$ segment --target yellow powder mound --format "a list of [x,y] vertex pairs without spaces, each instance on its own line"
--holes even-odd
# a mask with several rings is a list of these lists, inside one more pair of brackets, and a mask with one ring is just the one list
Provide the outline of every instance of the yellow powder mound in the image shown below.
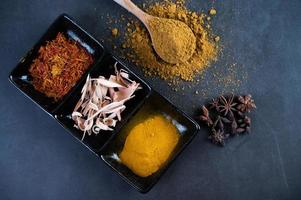
[[187,81],[192,81],[196,74],[201,73],[211,63],[217,59],[218,52],[218,48],[215,42],[210,37],[210,30],[204,28],[206,16],[205,14],[199,14],[190,11],[184,6],[183,1],[178,1],[174,3],[170,1],[165,1],[161,3],[156,3],[146,8],[146,11],[150,14],[159,17],[180,20],[190,27],[196,38],[196,49],[192,56],[189,60],[179,64],[170,64],[165,62],[160,58],[157,55],[153,49],[151,41],[148,33],[144,26],[139,22],[132,22],[134,30],[130,29],[126,35],[126,39],[123,45],[123,47],[131,51],[125,56],[137,65],[142,67],[146,75],[156,75],[166,80],[172,80],[176,78],[180,78]]
[[123,149],[119,156],[122,162],[136,174],[142,177],[146,177],[156,172],[168,159],[173,150],[177,144],[180,136],[175,126],[167,119],[163,115],[159,114],[148,118],[143,122],[138,124],[131,129],[127,138]]

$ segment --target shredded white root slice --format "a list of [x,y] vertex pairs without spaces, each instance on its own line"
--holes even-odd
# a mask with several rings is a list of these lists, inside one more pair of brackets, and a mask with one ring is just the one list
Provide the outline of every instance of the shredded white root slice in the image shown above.
[[91,78],[88,74],[86,82],[81,91],[81,97],[77,103],[71,116],[75,123],[74,127],[75,127],[83,132],[82,141],[86,134],[91,135],[92,133],[97,134],[102,130],[112,131],[116,125],[117,121],[121,121],[121,112],[126,109],[125,102],[134,97],[134,92],[139,89],[140,89],[139,84],[134,81],[130,80],[128,72],[122,69],[118,71],[117,68],[117,61],[114,66],[115,68],[115,75],[111,75],[108,80],[104,78],[106,77],[100,76],[97,78]]

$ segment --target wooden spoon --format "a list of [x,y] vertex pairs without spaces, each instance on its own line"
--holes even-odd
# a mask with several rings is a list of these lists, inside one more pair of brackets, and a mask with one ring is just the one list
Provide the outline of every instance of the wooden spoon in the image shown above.
[[186,24],[182,22],[177,20],[155,17],[146,13],[139,8],[130,0],[113,0],[117,3],[123,7],[137,17],[145,26],[149,32],[154,49],[161,59],[169,63],[174,64],[181,63],[187,61],[192,55],[195,51],[196,45],[196,39],[194,34],[190,28]]

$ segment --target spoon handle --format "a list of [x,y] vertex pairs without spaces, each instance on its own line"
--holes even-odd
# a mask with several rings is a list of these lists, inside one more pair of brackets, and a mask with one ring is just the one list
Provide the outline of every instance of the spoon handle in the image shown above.
[[147,21],[150,17],[150,15],[149,15],[143,11],[138,7],[130,0],[112,0],[114,1],[121,6],[130,12],[134,15],[141,21],[146,25],[147,25]]

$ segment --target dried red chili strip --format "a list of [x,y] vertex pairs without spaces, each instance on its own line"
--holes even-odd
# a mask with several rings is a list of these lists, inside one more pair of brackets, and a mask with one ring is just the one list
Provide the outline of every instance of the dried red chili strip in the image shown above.
[[93,59],[91,55],[75,41],[66,38],[62,33],[58,33],[55,39],[47,42],[45,46],[40,47],[39,52],[39,56],[35,59],[30,67],[29,71],[33,79],[33,84],[34,88],[49,97],[52,97],[56,101],[60,99],[67,94],[85,72],[89,66],[93,63]]

